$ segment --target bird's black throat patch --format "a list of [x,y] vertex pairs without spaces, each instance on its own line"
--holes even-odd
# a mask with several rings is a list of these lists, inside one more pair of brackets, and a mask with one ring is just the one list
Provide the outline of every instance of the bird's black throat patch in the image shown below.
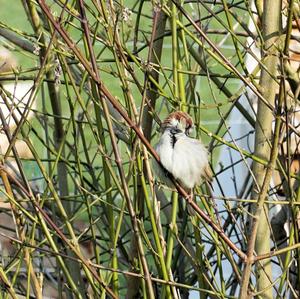
[[175,134],[170,133],[172,134],[170,134],[171,140],[171,144],[172,148],[174,148],[176,141],[177,143],[177,139],[175,135]]

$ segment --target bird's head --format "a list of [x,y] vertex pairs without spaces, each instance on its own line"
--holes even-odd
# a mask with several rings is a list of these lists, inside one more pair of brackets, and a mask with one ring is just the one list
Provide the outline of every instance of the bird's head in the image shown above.
[[193,121],[191,117],[185,112],[181,111],[177,111],[170,114],[169,115],[163,122],[161,126],[162,132],[163,132],[168,129],[170,131],[174,134],[184,133],[188,136],[192,130],[193,126]]

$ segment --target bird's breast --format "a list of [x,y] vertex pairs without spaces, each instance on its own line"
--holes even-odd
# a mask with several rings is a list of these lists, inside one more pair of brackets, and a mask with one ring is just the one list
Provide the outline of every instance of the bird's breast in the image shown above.
[[178,139],[174,147],[173,156],[172,158],[173,172],[174,177],[182,182],[182,184],[189,188],[192,188],[201,181],[201,177],[208,162],[207,152],[204,146],[198,140],[187,137],[180,139]]

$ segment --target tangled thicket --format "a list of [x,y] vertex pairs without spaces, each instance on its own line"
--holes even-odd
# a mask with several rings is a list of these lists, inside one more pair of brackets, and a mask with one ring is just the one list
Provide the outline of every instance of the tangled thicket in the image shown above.
[[[260,295],[264,298],[297,298],[299,293],[299,261],[298,208],[300,195],[298,183],[299,157],[298,151],[299,43],[299,3],[274,0],[255,1],[255,5],[245,1],[143,1],[133,0],[107,1],[23,0],[20,20],[29,21],[30,26],[17,28],[0,21],[0,32],[3,49],[0,54],[1,128],[1,200],[0,231],[1,253],[0,277],[3,297],[68,298],[188,298],[189,293],[201,298],[243,298]],[[179,185],[176,192],[160,184],[153,175],[151,159],[158,159],[152,146],[158,141],[160,121],[170,112],[178,109],[188,112],[195,121],[194,136],[204,140],[211,154],[211,166],[214,171],[213,191],[205,183],[196,189],[193,202]],[[196,212],[188,213],[187,204]]]

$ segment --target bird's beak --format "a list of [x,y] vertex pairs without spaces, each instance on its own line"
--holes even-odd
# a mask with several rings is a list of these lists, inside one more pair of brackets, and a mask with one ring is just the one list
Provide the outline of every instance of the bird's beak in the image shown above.
[[172,132],[170,133],[174,135],[183,132],[179,129],[177,128],[173,128],[169,131]]

